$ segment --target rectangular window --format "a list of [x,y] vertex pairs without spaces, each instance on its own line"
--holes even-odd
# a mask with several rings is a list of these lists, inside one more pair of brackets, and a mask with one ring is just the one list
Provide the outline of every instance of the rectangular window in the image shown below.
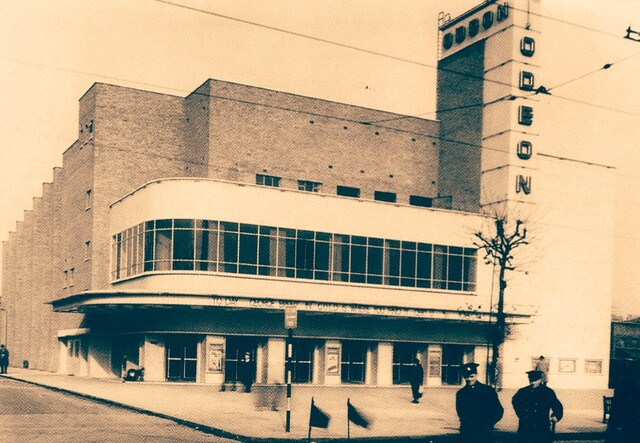
[[180,219],[176,219],[174,222],[174,240],[173,263],[173,270],[194,270],[195,256],[195,237],[194,220]]
[[261,226],[259,229],[259,242],[258,246],[259,250],[259,274],[264,275],[275,276],[277,267],[277,248],[278,244],[277,239],[277,228],[265,226]]
[[218,243],[218,225],[216,221],[200,220],[195,220],[195,269],[202,271],[217,271]]
[[432,260],[432,245],[422,243],[418,243],[417,261],[416,280],[417,286],[423,288],[431,288]]
[[464,248],[463,269],[464,276],[463,277],[463,283],[464,281],[463,290],[466,291],[476,291],[476,262],[477,250],[470,248]]
[[316,232],[315,251],[315,255],[314,260],[315,264],[314,268],[315,272],[313,277],[318,280],[329,280],[331,249],[331,233]]
[[320,192],[322,185],[321,183],[317,182],[302,180],[298,180],[298,190],[309,192]]
[[463,248],[459,247],[449,247],[449,255],[447,279],[448,281],[447,289],[460,291],[462,289],[463,267],[463,259],[462,254]]
[[395,203],[397,198],[396,193],[380,191],[375,191],[374,194],[374,200]]
[[400,242],[393,240],[385,240],[384,253],[384,284],[388,285],[397,286],[399,285],[400,268]]
[[425,207],[432,207],[433,205],[433,199],[427,197],[415,195],[411,195],[409,199],[409,204],[414,206]]
[[137,252],[138,243],[137,241],[138,231],[137,233],[138,227],[136,226],[129,230],[128,243],[129,243],[128,248],[128,260],[127,275],[135,275],[135,270],[138,250]]
[[447,263],[448,265],[447,247],[445,246],[436,245],[434,248],[434,254],[433,258],[434,262],[433,269],[433,287],[437,289],[446,289],[447,283]]
[[350,236],[336,234],[333,237],[332,251],[333,249],[333,269],[332,280],[337,281],[348,281],[349,273],[349,267],[350,259],[349,261],[350,245]]
[[239,225],[236,223],[222,222],[220,225],[220,250],[219,252],[221,260],[221,271],[223,272],[238,273],[238,231]]
[[417,246],[415,242],[409,242],[403,241],[401,244],[401,286],[416,287],[416,260]]
[[296,278],[302,278],[309,279],[313,278],[314,260],[314,232],[310,231],[297,231],[296,252]]
[[358,188],[337,185],[337,195],[342,196],[355,198],[359,198],[360,196],[360,189]]
[[156,220],[155,243],[155,266],[154,270],[170,270],[172,257],[173,241],[172,220]]
[[283,277],[289,277],[291,278],[295,277],[295,270],[296,260],[295,256],[296,250],[296,231],[293,229],[286,229],[278,228],[278,276]]
[[258,252],[258,226],[255,225],[241,224],[240,229],[239,258],[240,263],[239,272],[243,274],[257,274]]
[[374,284],[382,284],[383,266],[383,248],[384,240],[377,238],[368,238],[367,255],[367,283]]
[[366,280],[366,237],[356,236],[351,236],[351,255],[350,278],[350,282],[360,283],[364,283]]
[[155,267],[154,265],[155,251],[155,221],[149,221],[145,223],[145,241],[144,264],[144,271],[153,271]]
[[144,264],[145,245],[144,243],[145,237],[144,228],[144,224],[140,224],[136,227],[138,228],[137,241],[138,246],[137,247],[137,252],[136,263],[135,274],[139,274],[143,272]]
[[258,185],[274,187],[280,187],[280,185],[281,177],[260,174],[256,174],[256,184]]

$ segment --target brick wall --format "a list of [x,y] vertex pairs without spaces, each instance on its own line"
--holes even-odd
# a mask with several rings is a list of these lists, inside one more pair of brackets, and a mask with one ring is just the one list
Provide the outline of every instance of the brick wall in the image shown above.
[[437,105],[439,118],[441,122],[440,128],[441,146],[439,161],[440,168],[439,173],[440,178],[439,191],[443,196],[453,195],[453,209],[475,212],[479,211],[482,144],[482,132],[484,57],[484,42],[481,41],[439,62]]
[[[178,177],[206,177],[253,183],[258,173],[283,177],[283,187],[296,189],[298,179],[322,182],[324,193],[335,194],[337,184],[361,188],[363,198],[372,198],[375,190],[398,193],[398,203],[407,203],[410,195],[436,196],[437,192],[438,163],[437,122],[240,85],[210,80],[185,98],[96,83],[79,101],[79,138],[64,152],[62,168],[54,168],[53,182],[43,186],[43,192],[3,245],[3,296],[9,319],[7,343],[12,353],[13,365],[26,359],[37,369],[56,371],[58,366],[57,331],[82,327],[86,322],[83,314],[53,313],[47,301],[85,291],[107,289],[110,284],[111,237],[109,231],[109,205],[145,183],[159,178]],[[64,271],[73,270],[73,285],[64,282]],[[90,256],[86,254],[86,240],[91,242]],[[91,203],[86,193],[91,190]]]
[[410,195],[436,196],[438,167],[437,148],[437,123],[379,111],[224,82],[210,80],[208,91],[210,100],[206,109],[190,109],[210,113],[209,130],[209,177],[235,181],[254,183],[256,173],[283,177],[282,187],[297,189],[297,179],[322,182],[322,192],[335,194],[337,184],[361,188],[361,197],[372,199],[375,190],[398,193],[398,202],[407,204]]
[[93,114],[94,126],[93,140],[90,144],[94,153],[93,205],[91,211],[94,232],[92,238],[93,262],[92,289],[107,288],[110,282],[109,271],[111,240],[108,232],[109,204],[147,182],[158,178],[192,176],[190,157],[184,148],[184,98],[107,85],[99,84],[92,88],[93,102],[81,103],[82,113]]

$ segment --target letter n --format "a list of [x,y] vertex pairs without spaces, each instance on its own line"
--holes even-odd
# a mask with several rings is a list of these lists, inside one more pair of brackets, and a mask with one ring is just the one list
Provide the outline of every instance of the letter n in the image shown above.
[[531,178],[532,177],[528,176],[517,175],[516,180],[516,193],[518,193],[522,192],[525,194],[530,194],[531,190]]

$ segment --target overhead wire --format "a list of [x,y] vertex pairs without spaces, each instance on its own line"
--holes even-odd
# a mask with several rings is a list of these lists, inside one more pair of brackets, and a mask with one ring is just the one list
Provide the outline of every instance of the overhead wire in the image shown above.
[[[505,86],[513,86],[509,83],[503,82],[497,80],[489,79],[483,76],[474,75],[410,59],[400,57],[351,45],[346,44],[277,27],[235,17],[199,8],[189,6],[167,0],[152,0],[160,3],[233,21],[295,36],[348,49],[370,54],[429,68],[448,73],[461,76],[480,80]],[[610,32],[545,15],[522,9],[510,5],[511,9],[522,12],[542,18],[577,27],[582,29],[615,37],[622,38],[621,36]],[[577,100],[565,97],[555,95],[553,96],[564,100],[611,111],[623,113],[630,115],[639,115],[630,112],[597,104]]]
[[[355,50],[362,51],[375,55],[391,58],[432,68],[441,69],[435,66],[368,50],[324,39],[317,38],[300,33],[292,32],[271,26],[249,21],[179,4],[165,0],[153,0],[158,2],[219,17],[265,28],[276,31],[288,33],[295,36],[307,38]],[[377,124],[383,122],[406,118],[415,118],[415,116],[401,116],[376,122],[363,122],[331,116],[291,109],[279,108],[285,110],[347,121],[355,123],[366,124],[398,132],[403,132],[417,136],[421,136],[457,144],[465,147],[492,150],[502,152],[506,151],[481,145],[443,137],[395,128]],[[122,81],[176,91],[187,92],[181,89],[167,87],[148,83],[134,82],[129,80],[99,75],[99,77]],[[484,106],[503,100],[504,97],[493,102],[464,105],[435,112],[446,112],[460,109]],[[601,106],[591,103],[579,101],[559,96],[553,95],[555,97],[591,106],[595,106],[612,111],[626,112]],[[470,78],[487,81],[484,77],[471,75],[466,73],[448,70],[453,73]],[[96,75],[80,71],[57,67],[53,68],[84,75]],[[208,95],[209,97],[230,100],[234,100],[227,97]],[[506,86],[513,86],[509,83],[496,81],[494,82]],[[244,102],[264,106],[270,106],[263,103]],[[617,63],[633,57],[631,56],[616,62]],[[552,19],[554,18],[537,14],[542,17]],[[565,21],[557,20],[567,24],[573,24]],[[552,87],[555,88],[562,86],[562,84]],[[580,77],[585,78],[589,73]],[[632,113],[626,113],[630,115],[637,115]],[[23,63],[27,62],[17,61]]]

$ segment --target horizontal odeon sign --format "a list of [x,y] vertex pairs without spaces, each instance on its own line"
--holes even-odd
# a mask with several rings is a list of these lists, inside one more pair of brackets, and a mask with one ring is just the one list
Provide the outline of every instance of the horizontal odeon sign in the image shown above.
[[505,2],[501,4],[497,4],[492,8],[488,8],[469,18],[464,20],[454,20],[451,24],[447,23],[442,26],[442,49],[446,51],[477,37],[482,37],[483,32],[491,30],[497,23],[504,22],[509,16],[509,4]]

